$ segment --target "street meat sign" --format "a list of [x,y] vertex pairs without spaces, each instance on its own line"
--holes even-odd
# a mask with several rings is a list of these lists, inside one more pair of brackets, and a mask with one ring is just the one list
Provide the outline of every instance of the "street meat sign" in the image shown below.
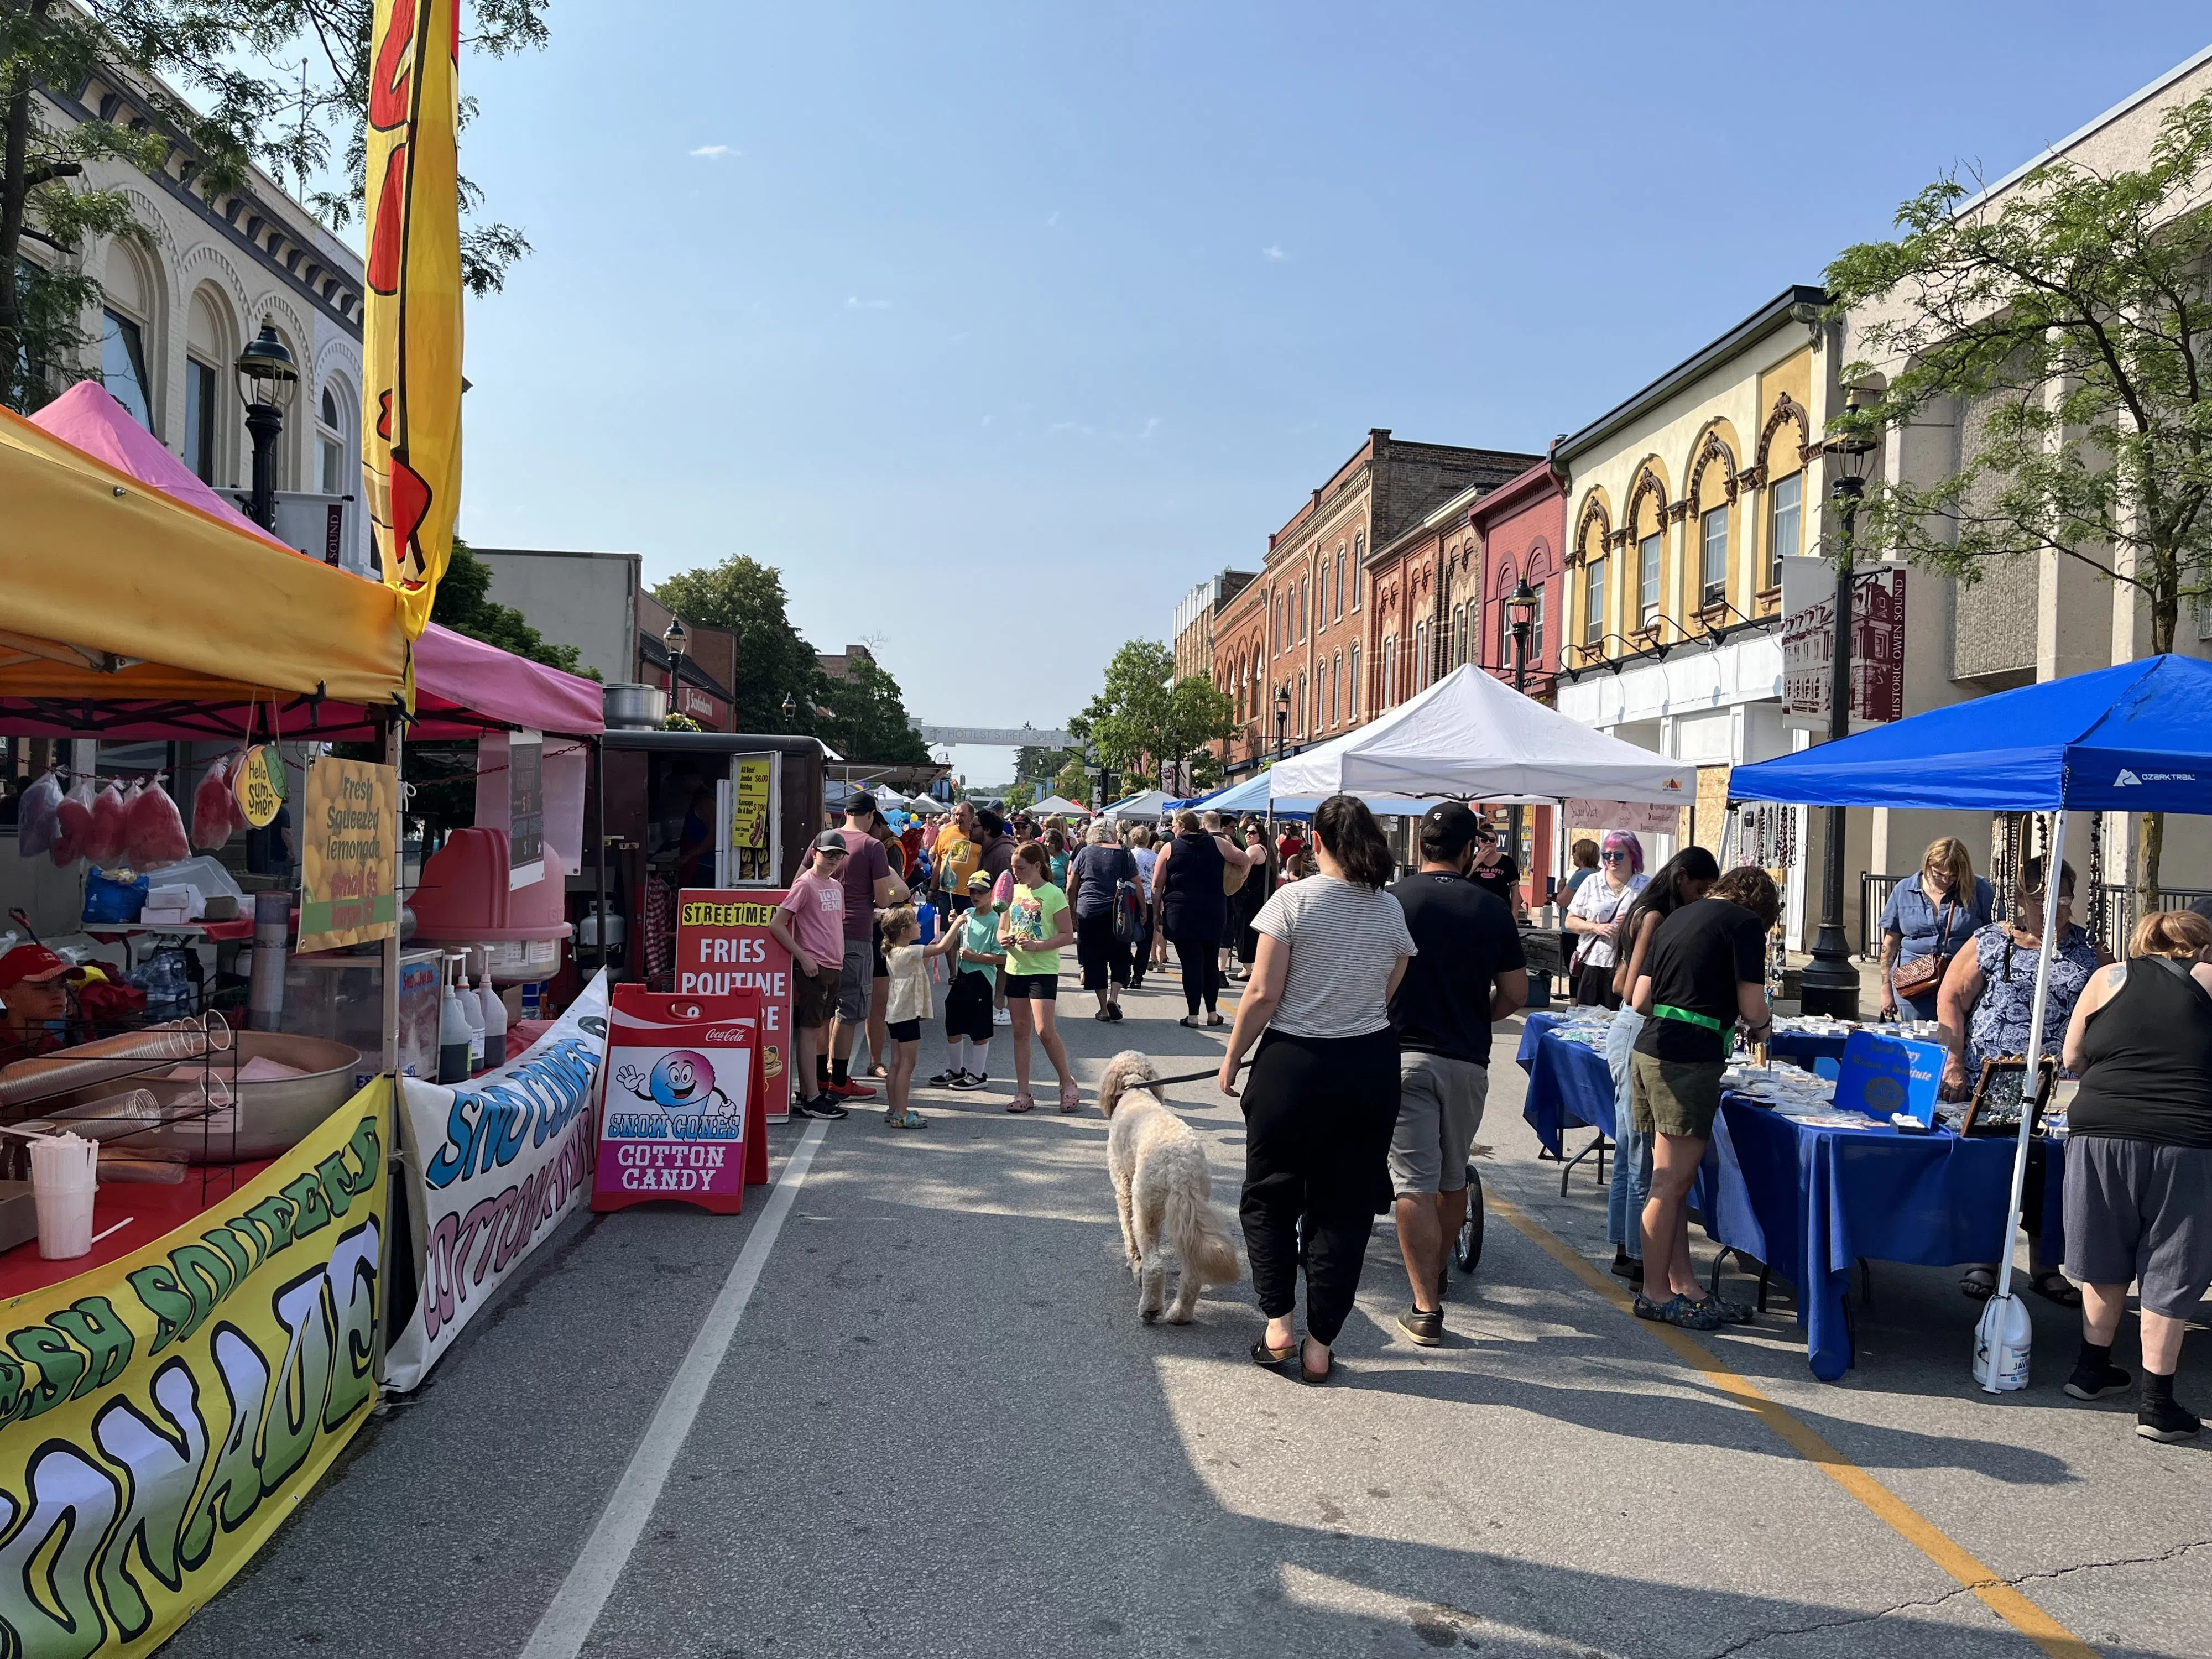
[[[1852,719],[1860,721],[1891,721],[1903,718],[1907,571],[1903,565],[1884,564],[1855,572],[1850,674]],[[1835,617],[1835,570],[1825,559],[1784,559],[1784,714],[1793,720],[1825,722],[1829,716]]]

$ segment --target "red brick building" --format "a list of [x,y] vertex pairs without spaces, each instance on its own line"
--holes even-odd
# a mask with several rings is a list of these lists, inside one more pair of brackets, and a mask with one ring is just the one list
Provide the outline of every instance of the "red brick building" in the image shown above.
[[[1375,714],[1385,680],[1376,644],[1378,550],[1419,532],[1443,505],[1507,483],[1539,459],[1522,453],[1400,441],[1379,428],[1270,539],[1265,565],[1256,578],[1222,604],[1212,628],[1214,678],[1235,706],[1240,730],[1220,750],[1231,775],[1243,775],[1273,754],[1279,738],[1286,754],[1351,729]],[[1413,664],[1407,655],[1394,685],[1401,701]],[[1401,605],[1403,573],[1392,565]]]

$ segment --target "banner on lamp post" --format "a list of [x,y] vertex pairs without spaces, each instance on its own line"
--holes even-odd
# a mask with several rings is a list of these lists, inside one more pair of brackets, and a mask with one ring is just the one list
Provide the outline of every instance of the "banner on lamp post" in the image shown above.
[[[1783,710],[1786,725],[1825,730],[1830,713],[1835,626],[1836,567],[1816,556],[1782,559],[1784,677]],[[1905,637],[1907,571],[1902,564],[1883,563],[1854,572],[1850,716],[1855,724],[1896,720],[1904,717]]]

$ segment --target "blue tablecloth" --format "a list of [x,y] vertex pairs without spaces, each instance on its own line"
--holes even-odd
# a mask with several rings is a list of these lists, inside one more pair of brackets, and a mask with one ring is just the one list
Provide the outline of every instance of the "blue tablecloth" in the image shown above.
[[1848,1035],[1830,1036],[1777,1030],[1770,1038],[1769,1051],[1772,1059],[1784,1060],[1810,1071],[1815,1060],[1823,1058],[1840,1064]]
[[1587,1044],[1569,1042],[1551,1035],[1562,1017],[1533,1012],[1528,1016],[1516,1060],[1528,1075],[1522,1114],[1547,1150],[1561,1157],[1561,1133],[1566,1127],[1588,1126],[1613,1138],[1613,1085],[1603,1052]]
[[[1809,1367],[1822,1380],[1836,1380],[1853,1362],[1844,1304],[1851,1268],[1862,1258],[1932,1266],[1999,1260],[2010,1251],[2013,1232],[2006,1213],[2015,1142],[2005,1136],[1961,1138],[1942,1129],[1925,1135],[1904,1135],[1885,1124],[1866,1129],[1825,1128],[1798,1123],[1739,1094],[1723,1098],[1705,1182],[1711,1195],[1703,1208],[1708,1234],[1763,1262],[1796,1290],[1798,1323],[1808,1330]],[[2061,1214],[2063,1141],[2049,1142],[2042,1229],[2045,1257],[2055,1261],[2063,1250]]]

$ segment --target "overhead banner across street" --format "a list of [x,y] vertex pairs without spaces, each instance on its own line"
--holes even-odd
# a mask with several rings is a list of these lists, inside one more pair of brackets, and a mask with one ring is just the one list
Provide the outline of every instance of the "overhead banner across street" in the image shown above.
[[394,1331],[385,1370],[387,1385],[402,1393],[415,1389],[477,1310],[554,1228],[589,1196],[595,1140],[594,1118],[606,1053],[607,993],[604,973],[597,976],[553,1026],[519,1058],[459,1087],[404,1079],[400,1119],[417,1289],[416,1304]]
[[389,1079],[378,1079],[234,1194],[143,1249],[7,1304],[0,1382],[0,1653],[32,1659],[151,1654],[237,1572],[317,1481],[367,1418],[373,1402],[391,1118]]

